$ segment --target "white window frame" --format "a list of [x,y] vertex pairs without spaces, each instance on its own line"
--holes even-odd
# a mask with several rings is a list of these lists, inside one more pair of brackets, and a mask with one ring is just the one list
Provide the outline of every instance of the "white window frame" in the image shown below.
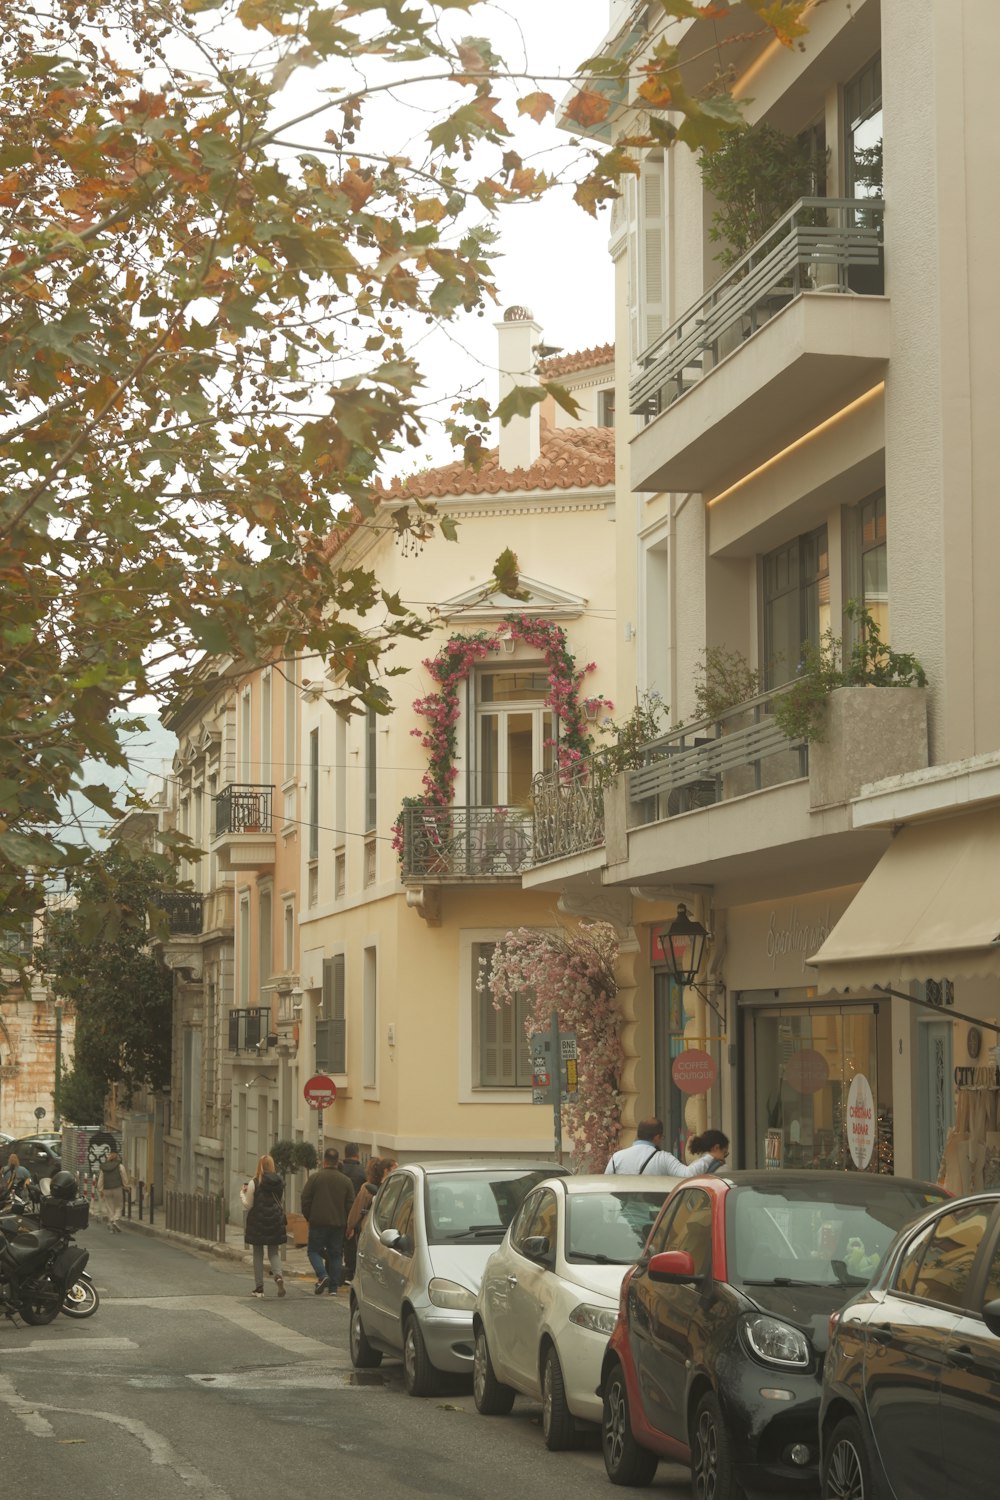
[[249,892],[240,896],[239,909],[237,960],[238,967],[237,978],[237,1009],[246,1010],[250,1005],[250,903]]
[[369,939],[363,948],[362,959],[362,1092],[364,1098],[375,1100],[379,1099],[379,1008],[378,943],[373,939]]
[[253,778],[251,773],[252,761],[252,690],[250,685],[246,685],[242,691],[240,701],[239,766],[237,779],[239,783],[246,785],[252,784]]
[[459,1104],[485,1104],[522,1105],[531,1102],[531,1087],[484,1087],[479,1085],[479,1041],[477,1021],[481,997],[476,987],[479,975],[475,972],[475,945],[501,942],[510,929],[505,927],[460,930],[457,1003],[458,1025],[457,1032],[458,1100]]
[[260,710],[260,783],[264,786],[271,786],[273,779],[272,746],[272,674],[270,669],[266,669],[261,675]]
[[[558,737],[558,720],[553,710],[540,699],[511,700],[494,703],[480,703],[479,685],[485,675],[496,676],[508,672],[524,675],[547,674],[543,664],[530,662],[507,665],[492,663],[474,674],[471,701],[470,805],[479,807],[512,806],[510,795],[507,737],[503,729],[504,721],[511,716],[529,714],[532,718],[532,778],[545,770],[545,739]],[[496,718],[499,722],[497,736],[497,799],[484,800],[482,785],[481,748],[481,725],[488,718]],[[555,748],[551,752],[551,764],[555,763]],[[545,720],[550,720],[548,732]]]

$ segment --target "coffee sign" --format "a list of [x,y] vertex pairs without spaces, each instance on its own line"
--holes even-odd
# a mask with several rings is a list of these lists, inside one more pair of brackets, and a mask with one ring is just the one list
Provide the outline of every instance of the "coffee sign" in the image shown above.
[[672,1063],[671,1072],[674,1083],[681,1092],[688,1094],[700,1094],[708,1092],[716,1080],[717,1068],[715,1061],[709,1053],[696,1049],[688,1049],[677,1056]]

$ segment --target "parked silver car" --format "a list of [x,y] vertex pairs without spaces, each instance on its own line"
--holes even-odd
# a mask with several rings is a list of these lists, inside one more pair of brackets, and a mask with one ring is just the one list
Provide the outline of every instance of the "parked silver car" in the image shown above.
[[474,1353],[473,1312],[484,1266],[528,1193],[540,1181],[567,1171],[551,1162],[493,1160],[437,1162],[400,1167],[383,1183],[361,1231],[350,1301],[350,1353],[355,1368],[370,1368],[380,1364],[384,1353],[403,1357],[405,1390],[415,1396],[435,1393],[441,1373],[471,1373]]

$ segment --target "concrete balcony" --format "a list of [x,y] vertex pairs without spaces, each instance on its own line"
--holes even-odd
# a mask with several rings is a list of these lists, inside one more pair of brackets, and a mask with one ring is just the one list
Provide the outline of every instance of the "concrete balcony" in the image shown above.
[[639,371],[630,389],[631,412],[649,419],[631,443],[631,478],[633,490],[716,493],[866,393],[881,380],[890,352],[890,307],[883,295],[882,201],[878,200],[801,199],[775,228],[639,357]]
[[272,821],[272,803],[273,787],[231,783],[214,799],[215,815],[212,850],[218,857],[220,869],[228,871],[266,871],[274,867],[275,855],[275,837]]

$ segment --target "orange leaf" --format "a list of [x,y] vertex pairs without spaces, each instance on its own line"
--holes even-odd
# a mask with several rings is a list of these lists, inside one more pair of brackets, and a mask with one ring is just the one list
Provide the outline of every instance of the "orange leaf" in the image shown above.
[[427,222],[435,224],[441,221],[445,214],[445,207],[438,199],[421,199],[414,202],[414,215],[416,222]]
[[355,212],[360,211],[371,195],[373,190],[373,184],[353,170],[347,172],[341,180],[339,186],[351,204],[352,208]]
[[605,96],[585,86],[570,102],[565,111],[567,117],[584,128],[603,122],[609,114],[609,103]]

